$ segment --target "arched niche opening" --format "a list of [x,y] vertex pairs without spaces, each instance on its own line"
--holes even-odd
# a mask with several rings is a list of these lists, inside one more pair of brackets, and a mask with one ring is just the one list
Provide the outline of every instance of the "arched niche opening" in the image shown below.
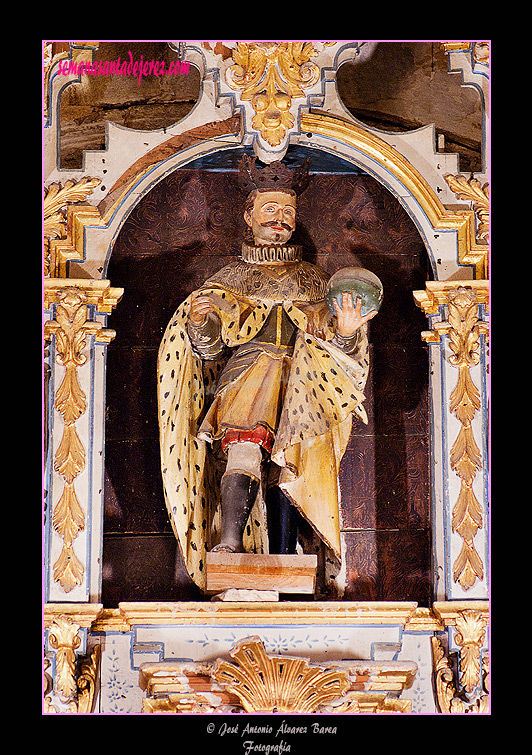
[[[294,241],[303,245],[305,258],[332,274],[342,267],[359,264],[375,272],[384,283],[385,299],[379,315],[370,324],[371,370],[367,386],[368,426],[356,422],[341,466],[342,522],[347,568],[345,600],[415,600],[421,605],[430,605],[431,526],[430,517],[428,355],[419,333],[425,326],[424,316],[415,306],[411,291],[423,288],[432,275],[424,241],[406,210],[384,185],[355,164],[320,150],[292,146],[284,159],[288,162],[311,158],[311,182],[298,201],[298,222]],[[117,333],[107,355],[106,474],[102,601],[111,608],[121,601],[198,600],[204,599],[185,572],[165,508],[160,469],[156,389],[156,357],[163,331],[179,303],[211,274],[239,256],[244,227],[243,215],[244,199],[237,184],[237,164],[243,148],[211,153],[170,172],[139,200],[121,227],[108,265],[107,277],[125,290],[124,297],[108,323]]]

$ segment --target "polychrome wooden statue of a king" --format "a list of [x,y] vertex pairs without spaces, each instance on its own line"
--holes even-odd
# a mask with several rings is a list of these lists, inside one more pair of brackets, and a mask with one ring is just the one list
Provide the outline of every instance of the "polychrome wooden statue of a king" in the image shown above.
[[158,354],[158,394],[162,471],[167,508],[189,575],[204,590],[206,551],[295,553],[298,540],[304,551],[305,533],[322,541],[329,562],[340,572],[341,554],[338,469],[349,438],[353,413],[367,423],[363,402],[368,369],[367,321],[378,311],[361,312],[362,300],[348,291],[327,302],[328,274],[303,259],[301,247],[289,244],[296,222],[296,200],[308,184],[308,162],[294,171],[279,162],[260,168],[252,157],[242,157],[239,176],[247,198],[243,215],[251,237],[242,244],[241,258],[217,272],[179,306],[166,329]]

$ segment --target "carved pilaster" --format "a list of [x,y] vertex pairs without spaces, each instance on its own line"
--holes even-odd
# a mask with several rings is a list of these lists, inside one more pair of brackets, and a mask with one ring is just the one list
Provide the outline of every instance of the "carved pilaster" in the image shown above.
[[439,332],[447,333],[453,354],[449,360],[459,371],[458,381],[450,396],[450,411],[454,413],[461,423],[460,431],[450,450],[451,467],[461,479],[460,493],[452,511],[452,527],[463,539],[462,550],[453,567],[453,579],[461,584],[464,589],[469,589],[477,578],[483,579],[483,568],[482,561],[474,546],[474,539],[477,532],[483,525],[482,510],[472,488],[474,479],[481,466],[481,455],[470,424],[480,406],[479,392],[471,377],[470,370],[471,366],[479,363],[478,345],[481,332],[487,333],[487,326],[478,320],[476,294],[472,289],[460,287],[449,292],[448,322],[435,324]]
[[479,318],[479,303],[487,309],[489,292],[487,281],[471,281],[464,285],[448,282],[427,283],[426,291],[413,293],[416,303],[429,315],[438,313],[442,319],[433,323],[433,330],[422,332],[423,339],[432,344],[441,343],[442,336],[447,336],[450,353],[448,363],[458,370],[458,379],[449,395],[442,396],[442,400],[449,403],[441,409],[454,415],[459,422],[459,429],[451,445],[448,458],[443,460],[460,479],[460,491],[452,504],[451,525],[452,532],[458,534],[462,541],[461,549],[452,566],[452,579],[466,591],[485,576],[485,568],[482,558],[475,545],[475,537],[485,524],[484,506],[487,502],[479,502],[473,488],[476,477],[482,468],[482,456],[472,428],[476,413],[481,409],[481,399],[478,387],[473,380],[471,370],[480,363],[480,337],[489,335],[488,324]]
[[62,551],[53,568],[54,581],[59,582],[66,594],[82,582],[85,569],[74,548],[74,542],[85,526],[85,514],[77,495],[75,481],[86,465],[86,450],[77,431],[77,422],[87,410],[87,400],[78,378],[78,369],[88,360],[85,351],[88,336],[94,336],[97,341],[109,343],[115,335],[114,331],[104,328],[102,323],[91,320],[89,316],[89,304],[95,305],[98,311],[109,311],[123,294],[122,289],[112,289],[107,281],[82,281],[63,279],[47,279],[45,283],[45,308],[55,305],[55,319],[47,321],[44,326],[44,335],[47,340],[55,336],[56,362],[64,368],[64,374],[55,395],[54,406],[63,419],[62,437],[55,453],[54,469],[63,481],[63,492],[53,511],[52,518],[53,527],[62,539]]

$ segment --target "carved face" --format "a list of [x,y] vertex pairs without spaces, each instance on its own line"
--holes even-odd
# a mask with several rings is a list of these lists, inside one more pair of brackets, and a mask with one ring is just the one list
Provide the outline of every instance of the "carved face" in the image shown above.
[[296,196],[280,191],[268,191],[257,194],[251,210],[244,213],[244,218],[247,224],[251,227],[256,245],[286,244],[295,229],[296,221]]

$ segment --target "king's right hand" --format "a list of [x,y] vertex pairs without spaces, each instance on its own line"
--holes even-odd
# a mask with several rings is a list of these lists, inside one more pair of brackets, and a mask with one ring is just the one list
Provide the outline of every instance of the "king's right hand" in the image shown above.
[[214,305],[210,296],[203,294],[200,292],[194,292],[191,297],[189,315],[189,319],[195,327],[199,327],[203,325],[208,314],[214,310]]

